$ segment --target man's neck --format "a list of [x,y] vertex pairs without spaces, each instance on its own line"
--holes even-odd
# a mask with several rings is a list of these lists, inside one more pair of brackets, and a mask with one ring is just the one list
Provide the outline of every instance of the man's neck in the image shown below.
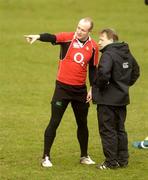
[[78,39],[82,44],[86,44],[85,43],[89,38],[88,36],[86,39],[82,40]]

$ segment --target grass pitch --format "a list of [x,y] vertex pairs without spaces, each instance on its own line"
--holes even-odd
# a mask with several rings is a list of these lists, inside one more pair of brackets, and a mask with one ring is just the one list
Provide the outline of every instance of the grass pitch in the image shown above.
[[[134,0],[126,0],[126,1],[112,0],[108,1],[100,0],[87,1],[83,0],[79,1],[75,0],[40,0],[0,0],[0,179],[5,180],[44,180],[48,179],[52,180],[83,180],[119,180],[129,180],[134,179],[143,180],[147,179],[148,165],[148,151],[134,149],[131,144],[136,140],[143,140],[148,134],[148,123],[147,119],[148,113],[148,90],[148,83],[147,79],[148,75],[148,63],[147,28],[148,30],[147,16],[148,6],[144,5],[144,1]],[[83,166],[79,164],[79,148],[76,136],[76,125],[70,105],[64,116],[61,124],[57,132],[57,136],[52,149],[52,161],[54,165],[52,169],[43,169],[40,165],[43,147],[43,134],[49,120],[50,112],[50,102],[54,89],[58,63],[58,59],[59,47],[54,47],[47,43],[38,42],[32,45],[27,44],[23,36],[25,34],[34,34],[44,32],[49,32],[54,33],[62,31],[71,31],[75,30],[78,20],[86,16],[93,17],[95,26],[91,36],[98,42],[98,31],[105,27],[112,27],[116,29],[119,34],[120,39],[129,43],[130,48],[140,65],[141,69],[141,76],[135,86],[131,88],[130,92],[131,96],[131,105],[128,106],[128,113],[126,125],[129,137],[129,145],[130,159],[128,168],[115,171],[111,170],[105,171],[99,171],[93,166]],[[88,118],[89,132],[89,152],[92,158],[98,163],[102,162],[104,158],[98,132],[96,113],[96,105],[91,105]]]

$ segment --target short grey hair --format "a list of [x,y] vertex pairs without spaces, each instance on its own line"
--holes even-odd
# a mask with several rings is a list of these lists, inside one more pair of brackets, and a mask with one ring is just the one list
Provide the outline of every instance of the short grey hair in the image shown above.
[[86,18],[83,18],[79,21],[81,21],[81,20],[85,22],[89,22],[90,24],[89,32],[90,31],[93,29],[94,25],[92,18],[88,17],[84,17]]

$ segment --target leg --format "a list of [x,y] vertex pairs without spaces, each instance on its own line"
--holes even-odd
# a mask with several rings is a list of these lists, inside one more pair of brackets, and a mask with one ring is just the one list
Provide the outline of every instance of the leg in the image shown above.
[[81,157],[83,156],[87,156],[88,142],[88,133],[87,120],[88,110],[89,104],[84,103],[75,101],[72,101],[72,106],[75,116],[78,128],[77,131],[77,137],[80,145],[81,153]]
[[64,100],[66,101],[60,101],[52,102],[51,107],[51,118],[49,123],[45,131],[44,136],[44,148],[43,159],[45,156],[49,156],[50,158],[50,153],[51,147],[53,143],[54,139],[56,135],[56,130],[58,127],[61,121],[63,115],[69,102],[69,101]]
[[125,166],[124,165],[126,166],[128,163],[128,156],[129,158],[128,149],[128,142],[127,131],[126,133],[125,128],[126,112],[126,106],[121,106],[123,107],[119,107],[118,118],[118,126],[117,130],[118,134],[118,161],[121,166]]
[[99,132],[101,137],[102,145],[104,154],[106,158],[105,162],[110,166],[112,167],[117,166],[117,153],[118,141],[116,129],[116,123],[114,109],[112,106],[100,105],[98,105],[97,108],[97,112],[99,128]]

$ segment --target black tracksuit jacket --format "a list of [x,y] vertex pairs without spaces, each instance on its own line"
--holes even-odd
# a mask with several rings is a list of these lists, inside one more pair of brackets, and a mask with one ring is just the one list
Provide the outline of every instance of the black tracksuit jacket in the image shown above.
[[140,74],[140,70],[138,65],[135,59],[132,55],[129,49],[128,44],[121,42],[122,43],[116,42],[118,43],[113,43],[108,45],[104,48],[101,50],[102,54],[98,68],[96,78],[94,81],[94,84],[92,90],[93,98],[93,102],[97,104],[108,105],[117,106],[121,106],[126,105],[130,103],[129,96],[129,87],[135,83],[138,78]]

